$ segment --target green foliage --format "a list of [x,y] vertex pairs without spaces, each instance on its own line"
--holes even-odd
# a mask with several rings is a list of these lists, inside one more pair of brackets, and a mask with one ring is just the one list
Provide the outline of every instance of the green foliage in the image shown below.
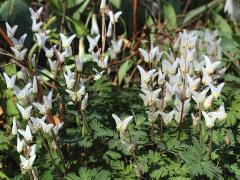
[[206,176],[211,179],[213,178],[222,179],[223,179],[220,174],[221,174],[221,170],[216,166],[209,160],[208,152],[208,148],[204,145],[199,143],[195,140],[193,144],[194,145],[189,147],[186,149],[187,150],[180,153],[180,157],[184,160],[185,164],[183,166],[187,169],[189,174],[194,177],[195,176]]
[[80,168],[78,172],[78,175],[72,173],[67,176],[66,179],[67,180],[75,180],[84,179],[89,180],[87,179],[96,180],[109,180],[111,179],[110,172],[108,172],[108,171],[96,168],[94,169]]
[[177,19],[176,14],[174,9],[170,3],[166,3],[165,5],[164,3],[164,17],[165,23],[169,29],[176,28],[177,26]]
[[122,81],[126,75],[128,71],[132,66],[132,62],[130,61],[126,61],[126,62],[122,64],[118,72],[118,84],[120,85]]

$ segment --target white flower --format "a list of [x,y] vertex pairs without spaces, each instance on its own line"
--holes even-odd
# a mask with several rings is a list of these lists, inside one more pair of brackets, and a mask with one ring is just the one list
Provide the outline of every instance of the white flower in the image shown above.
[[11,133],[13,134],[11,135],[17,135],[18,129],[17,131],[17,126],[16,119],[14,116],[13,120],[12,129]]
[[96,52],[92,52],[92,58],[94,62],[98,62],[99,61],[100,53],[101,49],[100,49],[95,53]]
[[146,106],[151,106],[155,104],[159,101],[158,97],[161,90],[162,89],[158,89],[154,91],[150,91],[147,89],[142,89],[142,92],[145,94],[139,94],[142,99],[143,99],[145,107]]
[[209,86],[211,90],[212,95],[214,98],[218,98],[220,95],[222,89],[224,85],[224,83],[219,84],[217,87],[214,87],[213,84],[209,83]]
[[113,29],[112,25],[113,26],[111,22],[110,21],[107,29],[107,31],[106,36],[109,37],[111,37],[112,33],[112,27]]
[[206,108],[209,108],[211,105],[213,100],[213,96],[211,95],[209,95],[205,100],[203,105],[205,109]]
[[[238,9],[238,7],[234,7],[234,0],[226,0],[226,2],[224,8],[224,12],[226,12],[230,15],[232,20],[235,20],[237,15],[238,17],[239,15],[240,14],[235,12],[236,10],[234,9]],[[238,1],[237,2],[238,4]]]
[[36,157],[36,154],[35,154],[28,159],[21,155],[20,154],[21,165],[20,163],[21,168],[24,173],[32,169],[32,166],[34,161]]
[[54,55],[54,49],[53,48],[47,49],[49,48],[44,47],[45,54],[48,59],[51,59]]
[[94,76],[94,80],[96,81],[100,79],[102,76],[104,72],[104,71],[99,72],[99,71],[94,68],[93,69],[96,73]]
[[70,47],[73,40],[76,36],[77,35],[73,35],[68,38],[63,34],[61,32],[60,35],[62,41],[62,45],[64,49],[69,48]]
[[66,51],[65,51],[61,53],[57,50],[56,51],[58,59],[59,57],[60,62],[64,62],[66,55]]
[[44,105],[46,109],[52,109],[52,92],[51,90],[47,96],[44,95],[43,97]]
[[122,45],[123,40],[121,39],[117,40],[119,41],[115,41],[113,40],[111,41],[112,45],[112,47],[108,49],[110,55],[112,59],[116,59],[118,53],[120,53]]
[[41,122],[43,121],[44,122],[46,118],[46,115],[41,118],[38,118],[30,117],[33,127],[35,133],[36,132],[40,129],[41,129]]
[[30,59],[31,63],[34,68],[36,67],[36,54],[33,54],[32,58]]
[[109,56],[105,56],[103,60],[101,60],[101,59],[97,62],[99,67],[104,68],[106,68],[108,64]]
[[32,105],[38,109],[41,114],[45,115],[46,113],[46,107],[43,105],[39,103],[33,102]]
[[169,61],[165,60],[162,62],[162,71],[165,72],[166,72],[170,74],[174,75],[178,66],[179,62],[177,61],[175,61],[172,65]]
[[16,77],[16,75],[15,75],[10,78],[4,71],[3,75],[5,79],[7,86],[8,89],[14,89],[15,85]]
[[165,124],[168,125],[172,120],[174,116],[175,112],[175,110],[170,111],[172,112],[166,113],[162,112],[160,113],[162,117]]
[[38,20],[42,12],[43,8],[44,7],[41,7],[36,11],[31,8],[29,8],[31,14],[31,18],[37,20]]
[[188,33],[184,28],[183,32],[181,32],[179,33],[180,45],[180,51],[184,51],[185,49],[194,48],[195,48],[198,37],[198,35],[194,32],[190,32]]
[[133,118],[133,116],[130,116],[126,118],[122,121],[117,115],[113,114],[112,115],[112,116],[114,119],[116,123],[116,127],[118,131],[119,129],[120,133],[124,133],[127,128],[128,125]]
[[6,22],[7,34],[9,38],[13,38],[17,29],[18,29],[18,25],[16,25],[12,27],[7,23]]
[[114,13],[110,10],[109,12],[108,10],[108,14],[110,18],[110,22],[114,25],[117,21],[118,23],[118,20],[120,16],[122,13],[122,11],[116,12],[118,13],[112,14]]
[[65,74],[64,72],[65,83],[66,81],[67,87],[68,89],[72,89],[74,85],[75,81],[75,74],[73,71],[72,73],[70,69],[67,65],[66,67],[67,73]]
[[204,117],[206,124],[207,127],[212,128],[213,127],[215,122],[217,118],[215,114],[213,112],[207,113],[204,111],[202,111],[202,113]]
[[187,76],[188,84],[191,90],[194,91],[197,89],[199,84],[201,80],[200,78],[194,79],[192,79],[189,75],[188,73]]
[[95,35],[93,34],[98,35],[99,33],[99,29],[96,18],[96,14],[93,14],[92,17],[91,33],[91,35]]
[[45,121],[44,123],[45,119],[42,121],[39,121],[39,122],[44,133],[49,134],[50,134],[52,129],[53,129],[54,125],[50,123],[51,124],[46,124]]
[[65,55],[65,57],[71,57],[72,55],[72,48],[70,47],[68,49],[67,47],[64,51]]
[[217,68],[220,64],[222,62],[218,61],[217,61],[213,63],[212,64],[208,56],[205,55],[204,58],[205,56],[206,69],[208,74],[212,74]]
[[22,67],[20,71],[18,72],[17,73],[17,79],[21,79],[25,81],[28,81],[29,77],[30,77],[28,71],[25,67]]
[[207,85],[212,82],[212,78],[209,76],[207,71],[206,68],[202,68],[203,77],[202,78],[202,83],[205,85]]
[[28,108],[24,108],[19,104],[17,102],[17,106],[21,113],[22,117],[24,120],[28,120],[29,119],[31,114],[32,106],[26,107]]
[[28,49],[26,48],[20,51],[15,47],[11,47],[11,49],[14,53],[15,54],[15,58],[20,61],[22,61],[24,58],[26,54]]
[[76,58],[76,65],[77,71],[82,72],[83,68],[84,56],[82,55],[78,55]]
[[58,135],[59,130],[61,129],[64,123],[65,122],[60,122],[62,123],[59,123],[53,127],[53,131],[55,135]]
[[91,36],[87,36],[87,38],[89,43],[89,47],[88,51],[91,52],[92,52],[97,45],[100,38],[100,35],[98,35],[94,38],[89,37]]
[[[192,63],[194,71],[198,72],[197,73],[201,71],[204,65],[204,61],[199,62],[195,60],[193,60]],[[206,71],[206,73],[207,73],[207,72]]]
[[206,95],[209,90],[209,87],[205,88],[202,92],[198,92],[194,91],[191,93],[193,94],[192,97],[197,104],[199,105],[203,103],[204,103],[205,99],[206,99]]
[[33,82],[32,86],[33,84],[32,92],[36,94],[38,91],[37,79],[35,75],[33,78]]
[[28,99],[27,98],[31,93],[31,88],[32,84],[30,83],[29,83],[26,85],[25,86],[21,91],[18,87],[15,86],[14,91],[15,96],[16,94],[17,99],[22,100]]
[[172,84],[176,84],[178,86],[182,84],[182,82],[181,73],[179,69],[178,72],[178,73],[174,75],[168,74],[169,78],[169,83]]
[[16,49],[17,48],[19,50],[21,50],[23,48],[25,40],[27,36],[27,34],[23,34],[19,39],[13,38],[11,38],[11,40],[13,43]]
[[35,19],[32,19],[33,23],[32,24],[32,31],[35,32],[39,32],[43,23],[44,22],[41,22],[37,23]]
[[35,33],[37,39],[37,43],[39,47],[44,47],[47,39],[48,37],[45,32],[38,32],[40,33]]
[[20,153],[21,153],[25,145],[25,141],[24,140],[20,140],[19,136],[17,136],[17,152]]
[[50,61],[52,60],[48,59],[49,65],[52,72],[56,72],[57,70],[57,61],[56,60],[54,61]]
[[84,98],[81,103],[81,110],[85,110],[87,106],[88,97],[88,93],[87,92]]
[[100,9],[100,10],[105,8],[106,6],[106,0],[101,0]]
[[193,121],[193,125],[194,127],[198,125],[199,121],[199,117],[194,115],[195,114],[191,113],[192,121]]
[[72,91],[68,89],[65,91],[71,96],[69,97],[73,100],[72,101],[76,102],[80,101],[82,97],[85,93],[85,87],[83,84],[77,92]]
[[153,69],[147,72],[139,65],[137,65],[137,67],[141,75],[141,86],[142,88],[146,88],[148,83],[151,79],[156,70],[157,69]]
[[167,81],[166,83],[166,94],[164,98],[165,101],[169,101],[172,100],[172,96],[174,95],[177,88],[177,85],[176,84],[172,85],[170,85]]
[[222,120],[226,118],[227,114],[225,111],[224,103],[223,102],[220,106],[220,107],[216,114],[217,118],[217,119]]
[[186,58],[182,57],[182,59],[185,59],[187,63],[191,62],[194,58],[195,57],[196,49],[195,48],[191,50],[189,49],[187,49],[187,53]]
[[141,48],[139,48],[139,50],[142,56],[144,57],[144,61],[147,62],[153,62],[157,55],[159,51],[159,48],[157,47],[153,47],[152,45],[150,52],[148,52],[145,50]]
[[151,111],[146,111],[148,115],[148,121],[151,122],[155,122],[158,117],[160,113],[160,111],[153,112]]
[[158,85],[162,85],[164,83],[166,75],[166,73],[162,73],[161,68],[159,68],[158,75]]
[[28,147],[29,155],[30,157],[34,155],[35,155],[36,149],[36,144],[34,144],[30,147]]
[[27,142],[31,142],[33,137],[32,136],[31,131],[29,125],[28,126],[27,124],[26,129],[25,131],[20,129],[18,129],[18,131],[24,138]]

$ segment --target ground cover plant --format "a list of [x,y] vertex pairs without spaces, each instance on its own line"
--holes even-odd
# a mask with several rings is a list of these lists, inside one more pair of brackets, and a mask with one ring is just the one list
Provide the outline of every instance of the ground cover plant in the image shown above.
[[230,0],[195,1],[167,0],[100,0],[68,0],[31,1],[15,0],[0,1],[0,59],[0,83],[1,87],[0,94],[0,179],[110,179],[238,179],[240,175],[240,122],[239,60],[240,55],[238,2]]

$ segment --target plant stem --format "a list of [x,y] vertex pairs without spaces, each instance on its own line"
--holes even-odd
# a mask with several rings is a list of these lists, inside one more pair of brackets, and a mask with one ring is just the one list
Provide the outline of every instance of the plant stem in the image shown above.
[[137,38],[137,12],[138,0],[133,0],[133,39],[136,40]]
[[201,105],[200,104],[199,111],[199,136],[200,144],[204,143],[203,142],[202,131],[202,121],[201,123],[202,115],[202,111],[201,113],[202,109]]
[[57,151],[61,160],[64,170],[64,174],[66,177],[67,173],[67,170],[65,160],[62,153],[60,148],[57,142],[56,137],[53,131],[54,130],[51,130],[51,134],[52,134],[53,141],[56,145]]
[[29,172],[28,170],[30,180],[34,180],[34,177],[30,169]]
[[178,136],[178,141],[180,139],[181,133],[181,128],[183,121],[184,105],[184,102],[186,101],[182,100],[181,110],[180,119],[179,129]]
[[105,16],[105,12],[103,9],[102,14],[102,45],[101,49],[102,47],[101,52],[101,60],[105,59],[104,58],[103,56],[104,54],[105,48],[105,44],[106,36],[105,38],[106,33],[106,29]]
[[[162,95],[162,100],[161,104],[160,111],[163,112],[164,106],[164,100],[166,93],[166,83],[164,80],[162,91],[163,92]],[[163,120],[161,117],[160,122],[160,142],[163,142]]]
[[210,135],[209,148],[209,156],[211,156],[212,149],[213,137],[213,127],[211,127],[210,130]]
[[[68,3],[68,0],[64,0],[63,9],[63,13],[61,22],[61,26],[60,33],[63,33],[64,29],[65,20],[66,16],[67,7]],[[60,51],[62,47],[61,39],[60,37],[59,50]]]
[[50,147],[47,140],[46,140],[42,131],[41,129],[40,133],[44,142],[45,149],[47,150],[49,154],[55,168],[58,169],[53,157],[51,152]]
[[154,143],[154,122],[152,122],[151,127],[151,136],[150,134],[151,138],[151,142]]

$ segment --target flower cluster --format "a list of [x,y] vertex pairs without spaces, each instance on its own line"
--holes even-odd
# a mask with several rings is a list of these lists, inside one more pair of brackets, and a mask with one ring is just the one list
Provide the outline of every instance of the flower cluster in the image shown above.
[[[87,36],[87,41],[88,39],[89,45],[88,52],[91,53],[91,57],[93,61],[97,63],[98,67],[104,69],[108,67],[109,58],[110,56],[112,60],[115,60],[120,52],[123,44],[123,40],[121,37],[117,38],[116,35],[116,24],[118,21],[122,13],[121,11],[114,14],[112,10],[109,10],[108,6],[105,0],[101,1],[100,10],[102,17],[102,31],[100,36],[100,33],[99,28],[95,14],[92,15],[92,19],[91,36]],[[99,72],[97,69],[93,69],[96,73],[93,80],[97,80],[101,78],[104,72],[104,71]],[[111,43],[108,47],[107,51],[105,51],[107,39]],[[106,26],[107,19],[109,22],[108,26]],[[101,38],[101,46],[98,45],[100,40]]]
[[[189,113],[191,101],[196,103],[195,109],[200,111],[203,114],[207,127],[213,127],[216,119],[223,120],[226,116],[224,105],[223,102],[218,111],[213,111],[213,101],[219,97],[224,84],[225,83],[219,83],[226,69],[225,68],[221,69],[221,56],[220,39],[217,39],[217,33],[206,31],[203,38],[196,32],[188,32],[185,30],[179,34],[179,37],[174,47],[174,52],[160,52],[158,48],[152,46],[149,52],[139,48],[139,50],[148,66],[149,70],[147,72],[143,67],[138,66],[141,76],[141,89],[142,93],[140,95],[147,109],[148,119],[151,123],[154,123],[160,114],[165,125],[169,124],[174,120],[179,124],[183,123],[185,118]],[[201,123],[201,117],[196,118],[196,114],[192,114],[194,125]],[[172,107],[174,108],[170,111],[169,111]],[[207,113],[206,111],[212,111]]]
[[[17,151],[20,155],[21,164],[20,165],[23,174],[29,171],[31,171],[34,175],[34,171],[32,170],[32,166],[36,157],[35,151],[36,149],[36,144],[33,144],[31,145],[33,139],[30,127],[27,125],[25,130],[19,129],[17,127],[17,123],[15,118],[15,116],[13,120],[12,133],[13,135],[17,135]],[[21,140],[20,136],[21,134],[22,138]]]

